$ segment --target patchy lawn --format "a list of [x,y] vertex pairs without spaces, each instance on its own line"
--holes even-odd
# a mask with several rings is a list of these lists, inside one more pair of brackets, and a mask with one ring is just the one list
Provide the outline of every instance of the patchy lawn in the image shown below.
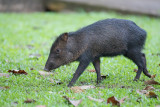
[[[127,96],[128,96],[125,100],[121,105],[124,106],[137,107],[141,106],[145,107],[148,106],[153,107],[156,105],[160,105],[159,99],[155,98],[150,98],[144,94],[137,92],[138,88],[140,90],[144,89],[148,85],[144,85],[144,81],[151,80],[142,73],[140,81],[136,82],[132,82],[136,74],[133,70],[138,68],[134,63],[127,59],[122,56],[115,57],[109,58],[101,58],[101,75],[108,75],[107,78],[102,81],[102,83],[97,86],[96,83],[96,72],[90,72],[87,70],[82,74],[74,86],[89,85],[93,85],[97,87],[85,90],[75,91],[80,89],[76,86],[75,90],[68,88],[67,85],[71,79],[73,74],[78,66],[78,62],[71,63],[70,65],[66,65],[56,69],[53,75],[45,76],[39,73],[43,69],[48,56],[50,47],[53,42],[58,35],[64,32],[68,31],[74,31],[84,26],[92,23],[101,19],[112,18],[119,18],[132,20],[147,31],[148,35],[144,51],[146,53],[147,63],[148,69],[151,74],[157,74],[154,80],[160,82],[160,18],[152,18],[147,16],[125,15],[117,13],[111,12],[91,12],[89,13],[81,12],[79,13],[42,13],[20,14],[13,14],[5,13],[7,14],[0,13],[0,73],[5,73],[9,74],[9,78],[4,76],[0,77],[0,106],[4,107],[17,106],[29,107],[28,106],[34,107],[38,105],[44,105],[48,107],[55,106],[63,107],[68,106],[73,106],[67,102],[67,98],[62,96],[66,96],[73,100],[83,100],[79,105],[81,107],[106,106],[110,106],[113,104],[106,104],[109,97],[115,96],[119,100]],[[8,73],[8,70],[15,70],[13,69],[21,70],[25,70],[29,75],[15,75],[11,73]],[[160,97],[160,85],[151,85],[156,89],[151,90]],[[98,99],[103,99],[102,102],[93,101],[91,97]],[[93,69],[92,63],[87,69]],[[25,101],[28,99],[32,99],[34,100]],[[57,81],[62,83],[57,83]]]

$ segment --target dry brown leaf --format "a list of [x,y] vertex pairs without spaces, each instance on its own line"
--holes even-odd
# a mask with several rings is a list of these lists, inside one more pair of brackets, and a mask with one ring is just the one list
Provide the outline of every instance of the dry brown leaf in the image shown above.
[[101,75],[101,78],[102,80],[108,78],[106,77],[110,77],[107,75]]
[[140,103],[142,98],[143,97],[139,97],[135,100]]
[[126,87],[122,85],[122,86],[119,87],[124,88]]
[[0,73],[0,77],[8,77],[11,76],[7,73]]
[[84,90],[77,86],[73,87],[71,87],[71,90],[75,93],[79,93],[84,92]]
[[104,99],[96,99],[90,96],[88,96],[89,99],[95,101],[100,102],[104,102]]
[[92,72],[96,72],[96,70],[94,69],[90,69],[86,71]]
[[23,70],[8,70],[9,73],[12,73],[16,75],[19,74],[23,74],[27,75],[28,73]]
[[127,96],[125,97],[118,101],[121,103],[124,103],[125,99],[129,96]]
[[37,102],[33,99],[28,99],[23,102],[25,103],[33,103]]
[[48,76],[53,75],[55,74],[51,72],[39,71],[40,75],[44,76]]
[[156,82],[158,81],[152,80],[147,80],[149,81],[144,81],[144,84],[147,85],[160,85],[160,83]]
[[154,79],[156,77],[156,73],[155,75],[153,75],[152,74],[151,79]]
[[35,107],[47,107],[44,105],[38,105]]
[[17,105],[19,103],[16,101],[14,102],[12,102],[11,105]]
[[139,69],[134,69],[134,72],[137,72],[138,70]]
[[34,70],[34,68],[30,68],[30,70]]
[[160,53],[152,53],[152,55],[160,56]]
[[37,58],[37,60],[40,56],[41,58],[41,54],[31,54],[30,53],[29,58]]
[[63,96],[63,98],[65,98],[68,102],[76,107],[82,102],[82,99],[78,100],[69,100],[71,99],[66,96]]
[[84,85],[82,86],[78,86],[82,89],[84,90],[87,89],[91,89],[96,87],[92,85]]
[[143,89],[146,90],[153,90],[156,89],[152,86],[147,86]]
[[147,94],[147,91],[145,90],[138,90],[140,89],[136,90],[137,93],[142,95],[143,94]]
[[29,49],[33,49],[35,47],[32,45],[27,45],[28,50]]
[[157,96],[154,92],[151,91],[147,93],[146,96],[148,96],[150,98],[158,98],[158,94]]
[[77,86],[71,87],[71,90],[76,93],[84,92],[84,90],[94,88],[96,87],[92,85],[85,85],[83,86]]
[[116,98],[113,96],[107,99],[107,104],[110,103],[112,103],[112,106],[119,106],[120,107],[120,102],[116,99],[118,98]]
[[9,89],[11,87],[7,86],[2,86],[4,87],[0,87],[1,90]]
[[59,85],[63,84],[61,81],[50,79],[51,83],[53,83],[57,85]]

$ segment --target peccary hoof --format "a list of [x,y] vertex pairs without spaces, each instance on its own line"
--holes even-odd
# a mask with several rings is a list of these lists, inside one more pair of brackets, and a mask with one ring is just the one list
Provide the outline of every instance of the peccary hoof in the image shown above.
[[72,84],[68,84],[67,87],[72,87],[73,85]]
[[136,78],[132,81],[137,81],[140,80]]

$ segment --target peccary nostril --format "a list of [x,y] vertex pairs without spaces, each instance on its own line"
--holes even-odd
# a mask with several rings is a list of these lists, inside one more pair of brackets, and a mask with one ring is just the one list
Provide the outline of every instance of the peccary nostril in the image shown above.
[[45,68],[44,69],[45,71],[49,71],[49,69]]

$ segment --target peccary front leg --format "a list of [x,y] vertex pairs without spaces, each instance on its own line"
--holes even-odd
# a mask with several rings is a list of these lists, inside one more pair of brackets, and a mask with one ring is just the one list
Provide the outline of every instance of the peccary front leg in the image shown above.
[[93,64],[97,74],[97,83],[100,83],[101,81],[100,66],[100,58],[95,58],[93,62]]
[[89,64],[89,61],[81,61],[75,73],[74,74],[74,75],[71,81],[68,85],[68,87],[74,86],[73,85],[79,77],[84,71]]

